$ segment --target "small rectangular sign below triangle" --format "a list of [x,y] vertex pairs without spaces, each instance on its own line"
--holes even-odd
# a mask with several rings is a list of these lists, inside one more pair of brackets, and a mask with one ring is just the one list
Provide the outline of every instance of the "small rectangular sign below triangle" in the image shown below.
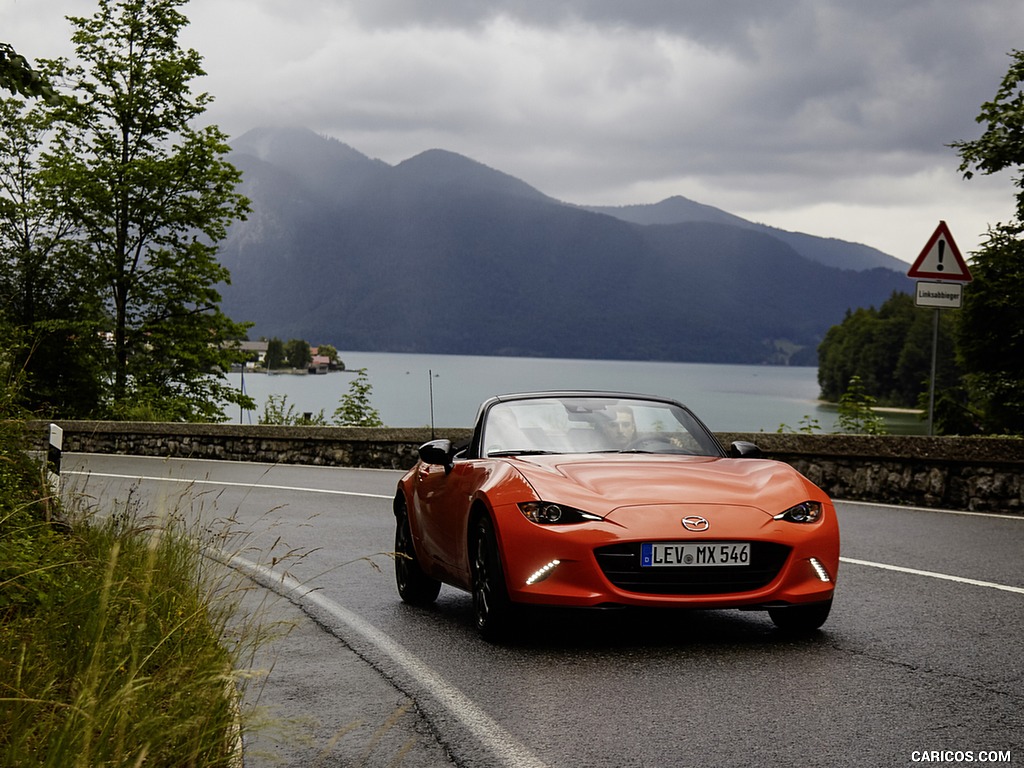
[[974,279],[955,242],[945,221],[940,221],[939,225],[906,275],[911,278],[962,282],[969,282]]

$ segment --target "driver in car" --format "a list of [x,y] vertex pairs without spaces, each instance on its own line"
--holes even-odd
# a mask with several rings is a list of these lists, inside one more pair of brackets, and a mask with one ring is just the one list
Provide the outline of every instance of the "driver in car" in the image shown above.
[[619,443],[621,447],[627,447],[635,440],[637,433],[635,419],[632,409],[626,407],[622,407],[615,410],[613,419],[610,423],[611,430],[613,438]]

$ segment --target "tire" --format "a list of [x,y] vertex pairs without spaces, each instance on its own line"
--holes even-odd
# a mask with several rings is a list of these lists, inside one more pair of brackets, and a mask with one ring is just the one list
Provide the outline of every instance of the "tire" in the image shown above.
[[422,570],[415,552],[408,516],[403,503],[399,502],[401,506],[396,508],[395,558],[394,556],[396,583],[399,594],[403,601],[411,605],[424,606],[432,604],[438,596],[441,586],[441,582],[429,576]]
[[828,617],[832,606],[832,598],[827,601],[805,605],[769,609],[768,613],[774,624],[781,630],[793,633],[808,633],[816,631],[824,624]]
[[509,599],[493,524],[488,516],[482,515],[474,524],[472,542],[472,597],[476,627],[482,638],[490,642],[495,642],[506,638],[513,623],[513,605]]

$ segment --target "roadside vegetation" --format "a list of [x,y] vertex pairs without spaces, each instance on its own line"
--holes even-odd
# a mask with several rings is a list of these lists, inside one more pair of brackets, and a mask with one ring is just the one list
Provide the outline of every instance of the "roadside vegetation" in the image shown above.
[[[7,43],[0,43],[0,333],[6,341],[0,349],[0,766],[11,767],[91,768],[95,766],[209,767],[241,765],[241,700],[246,668],[267,630],[236,614],[237,576],[202,554],[213,534],[187,523],[176,509],[142,510],[129,500],[104,509],[64,508],[58,501],[24,430],[25,417],[217,421],[227,402],[254,409],[253,401],[227,385],[222,373],[244,357],[232,340],[243,338],[247,327],[222,315],[216,285],[231,278],[217,261],[217,247],[231,222],[247,215],[249,202],[235,191],[241,175],[226,160],[226,137],[214,126],[194,128],[212,98],[191,88],[203,73],[199,53],[179,46],[185,0],[97,0],[94,16],[70,18],[75,58],[31,61]],[[364,379],[349,397],[357,403],[370,391]]]
[[[847,390],[839,398],[837,413],[837,432],[847,434],[857,434],[880,435],[888,434],[888,428],[885,420],[875,408],[878,404],[876,398],[868,393],[859,376],[855,374],[850,378]],[[780,424],[777,433],[793,432],[807,434],[822,433],[823,429],[819,421],[806,414],[795,427],[787,424]]]
[[[245,636],[233,622],[233,591],[215,565],[204,559],[191,531],[170,512],[157,520],[130,508],[107,510],[103,520],[78,510],[67,513],[50,493],[39,461],[30,457],[21,421],[5,418],[0,425],[0,765],[8,767],[90,768],[94,766],[237,766],[240,727],[236,673],[247,650]],[[9,417],[9,396],[0,415]]]
[[[335,426],[354,427],[383,427],[384,425],[377,410],[371,404],[372,387],[365,367],[355,370],[356,375],[349,385],[349,389],[340,399],[331,423]],[[287,395],[278,396],[270,395],[264,406],[264,410],[259,419],[260,425],[309,426],[325,426],[329,424],[323,410],[315,413],[309,412],[298,413],[294,404],[287,403]]]

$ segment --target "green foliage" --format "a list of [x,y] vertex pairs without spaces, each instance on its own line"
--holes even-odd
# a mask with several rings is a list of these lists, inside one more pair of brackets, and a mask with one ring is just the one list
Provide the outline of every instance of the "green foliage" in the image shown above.
[[[1010,54],[1011,64],[993,100],[984,103],[975,121],[986,126],[983,136],[975,140],[954,142],[951,146],[957,150],[962,160],[960,170],[968,180],[973,177],[974,169],[988,175],[1010,168],[1024,169],[1024,50],[1013,50]],[[1024,174],[1019,173],[1013,181],[1019,190],[1017,197],[1017,222],[1024,222]]]
[[273,338],[268,341],[268,346],[265,358],[266,369],[273,370],[284,368],[286,361],[284,344],[279,338]]
[[361,427],[380,427],[384,426],[378,411],[371,405],[370,398],[372,388],[365,368],[356,369],[356,376],[350,384],[349,391],[339,399],[339,406],[333,414],[334,423],[340,426]]
[[776,432],[779,433],[793,433],[812,434],[819,433],[823,431],[819,421],[815,418],[805,414],[798,423],[798,425],[795,429],[787,424],[780,424]]
[[[983,416],[971,402],[969,394],[965,385],[935,391],[933,433],[944,435],[974,435],[986,431],[982,426]],[[923,411],[927,411],[929,404],[927,394],[923,393],[919,406]]]
[[[357,427],[383,427],[384,425],[377,410],[372,405],[370,399],[372,388],[366,368],[356,370],[356,377],[350,382],[349,391],[340,398],[338,407],[333,413],[333,423],[338,426]],[[286,395],[270,395],[264,406],[263,414],[259,418],[259,424],[291,426],[327,426],[323,410],[317,413],[299,413],[293,404],[288,403]]]
[[41,75],[33,69],[26,58],[22,56],[8,43],[0,43],[0,88],[6,89],[13,94],[19,94],[26,97],[37,98],[50,102],[56,102],[58,98],[49,82]]
[[75,235],[74,225],[63,209],[47,200],[38,173],[38,159],[48,135],[45,117],[38,109],[30,109],[18,99],[0,99],[0,293],[5,320],[11,325],[4,338],[13,356],[13,364],[23,372],[26,380],[19,393],[24,407],[39,414],[58,413],[68,419],[90,415],[101,395],[103,345],[97,331],[102,321],[100,307],[92,292],[82,289],[68,243]]
[[323,410],[315,414],[310,413],[309,415],[297,413],[294,405],[287,402],[287,395],[269,395],[268,399],[264,406],[264,412],[259,418],[259,424],[264,425],[297,426],[326,426],[326,421]]
[[886,434],[887,430],[884,419],[872,409],[876,404],[875,398],[867,393],[863,382],[859,376],[852,376],[846,390],[839,400],[838,421],[839,431],[843,433],[878,435]]
[[992,433],[1024,434],[1024,314],[1021,303],[1024,292],[1024,243],[1017,228],[1002,227],[992,230],[971,264],[974,281],[965,288],[958,347],[966,374],[964,382],[972,408],[980,417],[981,430]]
[[299,339],[291,339],[285,345],[285,356],[289,366],[294,369],[306,369],[309,365],[312,359],[310,349],[310,345],[306,341]]
[[[340,398],[338,407],[333,413],[333,423],[338,426],[357,427],[383,427],[384,425],[377,410],[373,408],[370,399],[372,388],[365,368],[356,370],[356,377],[350,382],[349,391]],[[270,395],[264,406],[263,414],[259,418],[260,425],[304,426],[327,426],[323,410],[315,414],[310,412],[302,413],[298,412],[294,404],[288,403],[287,395]]]
[[185,531],[177,518],[143,519],[127,508],[116,510],[103,522],[91,520],[58,529],[49,522],[53,508],[38,464],[30,459],[22,423],[0,421],[0,765],[84,768],[101,765],[142,765],[171,768],[184,765],[237,766],[232,668],[247,639],[229,646],[222,643],[234,607],[200,553],[194,533]]
[[119,518],[103,524],[78,526],[74,536],[58,535],[45,525],[9,517],[0,539],[0,561],[5,564],[3,617],[0,632],[0,764],[88,767],[96,765],[231,766],[237,756],[233,734],[235,715],[229,694],[233,654],[220,643],[226,617],[212,606],[199,555],[194,544],[172,528],[165,527],[159,538],[147,531],[155,522]]
[[[856,375],[866,391],[884,405],[913,408],[917,406],[920,394],[929,390],[934,313],[915,306],[913,298],[904,293],[895,293],[878,309],[860,309],[848,313],[841,324],[830,329],[818,349],[819,357],[818,377],[823,399],[836,402],[848,388],[850,380]],[[940,317],[938,366],[937,375],[939,389],[955,386],[959,379],[959,371],[953,351],[953,341],[956,319],[952,313],[944,312]]]

